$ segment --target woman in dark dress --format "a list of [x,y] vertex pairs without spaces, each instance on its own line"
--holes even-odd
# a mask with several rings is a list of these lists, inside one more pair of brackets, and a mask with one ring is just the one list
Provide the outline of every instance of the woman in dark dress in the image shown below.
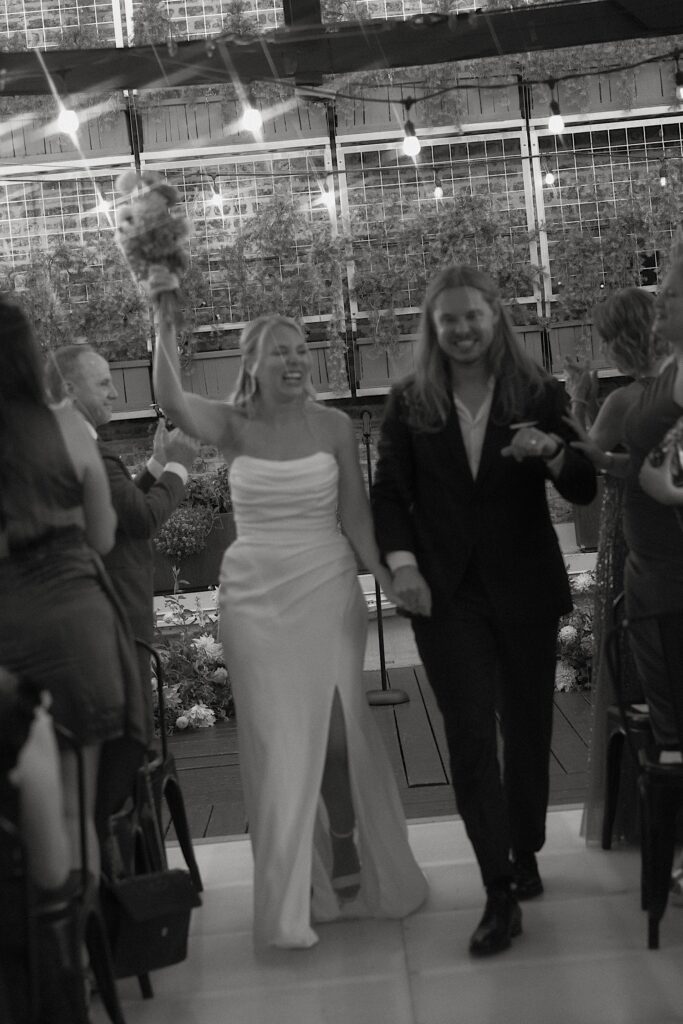
[[[631,382],[611,392],[598,409],[595,399],[595,377],[584,364],[567,361],[567,388],[572,401],[573,425],[582,438],[573,444],[585,452],[603,476],[604,483],[601,503],[593,623],[592,688],[592,725],[590,749],[588,790],[582,823],[582,832],[588,844],[601,841],[606,783],[606,712],[615,697],[604,659],[604,639],[610,626],[613,601],[624,588],[624,569],[627,552],[622,519],[625,480],[630,460],[624,448],[624,422],[627,413],[639,399],[670,354],[670,345],[654,336],[655,298],[642,288],[630,287],[617,292],[594,309],[594,324],[609,359]],[[623,779],[614,827],[614,836],[619,840],[635,841],[638,835],[636,779],[634,770]],[[643,700],[641,685],[629,650],[623,652],[625,697],[633,701]]]
[[[25,315],[18,305],[0,296],[0,622],[0,665],[51,694],[54,721],[68,729],[82,748],[85,766],[90,867],[97,874],[100,860],[93,825],[96,784],[102,742],[125,734],[145,742],[142,697],[131,638],[109,597],[110,587],[97,554],[105,552],[113,545],[116,518],[111,505],[106,474],[96,446],[79,414],[67,403],[50,408],[44,394],[40,353]],[[73,867],[79,863],[78,828],[79,807],[75,757],[70,749],[60,748],[60,764]]]

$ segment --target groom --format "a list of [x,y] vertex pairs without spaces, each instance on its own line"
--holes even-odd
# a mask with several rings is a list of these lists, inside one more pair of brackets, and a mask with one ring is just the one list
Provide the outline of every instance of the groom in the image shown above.
[[[521,931],[519,900],[539,896],[544,889],[535,858],[545,839],[558,618],[572,607],[567,575],[546,502],[547,480],[571,503],[589,503],[596,491],[595,470],[584,455],[565,444],[575,436],[564,420],[568,403],[562,387],[523,353],[492,279],[472,267],[450,267],[440,273],[428,286],[415,355],[416,373],[393,388],[383,420],[372,500],[379,546],[392,573],[394,591],[410,611],[418,649],[444,720],[457,805],[476,855],[487,896],[485,912],[469,943],[472,955],[490,955],[506,948]],[[503,773],[498,764],[496,714],[499,707],[504,745]]]

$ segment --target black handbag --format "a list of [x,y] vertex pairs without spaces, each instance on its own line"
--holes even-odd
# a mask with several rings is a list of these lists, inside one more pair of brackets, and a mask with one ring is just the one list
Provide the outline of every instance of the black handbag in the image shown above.
[[104,879],[102,887],[102,903],[109,936],[116,977],[138,976],[183,961],[187,955],[187,943],[191,910],[202,903],[187,871],[182,869],[168,869],[116,880]]
[[150,972],[182,961],[187,955],[187,943],[191,910],[202,903],[188,870],[168,868],[153,797],[148,765],[143,765],[138,772],[134,798],[129,799],[119,813],[109,817],[102,849],[103,861],[101,896],[116,978],[139,976],[145,997],[151,994],[150,981],[142,979]]

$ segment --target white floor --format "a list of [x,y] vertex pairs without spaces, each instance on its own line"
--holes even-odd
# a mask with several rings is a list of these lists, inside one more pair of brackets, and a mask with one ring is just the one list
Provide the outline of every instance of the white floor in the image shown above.
[[[669,907],[661,927],[661,950],[646,950],[646,920],[639,908],[639,860],[636,852],[587,850],[579,836],[580,810],[563,808],[549,813],[548,840],[540,861],[547,892],[542,898],[524,905],[524,933],[506,953],[480,962],[467,953],[468,939],[482,911],[480,878],[459,819],[410,823],[411,843],[431,885],[428,902],[418,913],[402,922],[351,922],[319,926],[320,944],[308,951],[275,951],[257,959],[251,943],[251,856],[248,841],[239,838],[196,845],[205,887],[202,907],[193,913],[188,961],[154,974],[155,999],[143,1003],[134,980],[120,982],[127,1024],[418,1024],[670,1024],[683,1022],[683,908]],[[93,1024],[107,1020],[100,1007],[94,1007]],[[178,849],[172,849],[173,863],[182,864]]]

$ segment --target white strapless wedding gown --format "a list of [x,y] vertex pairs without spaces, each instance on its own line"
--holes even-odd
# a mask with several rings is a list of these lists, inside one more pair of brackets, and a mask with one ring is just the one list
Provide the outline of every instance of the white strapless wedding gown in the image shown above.
[[[284,462],[239,455],[232,463],[229,476],[238,537],[224,555],[220,580],[220,627],[236,703],[240,764],[254,860],[254,931],[256,946],[309,947],[318,940],[310,922],[362,916],[401,917],[415,910],[426,897],[426,882],[409,848],[402,806],[384,746],[368,706],[361,678],[368,614],[358,582],[354,555],[336,523],[338,467],[333,454],[322,452]],[[356,899],[340,906],[329,879],[332,859],[326,810],[320,794],[331,710],[336,689],[344,710],[362,886]]]

